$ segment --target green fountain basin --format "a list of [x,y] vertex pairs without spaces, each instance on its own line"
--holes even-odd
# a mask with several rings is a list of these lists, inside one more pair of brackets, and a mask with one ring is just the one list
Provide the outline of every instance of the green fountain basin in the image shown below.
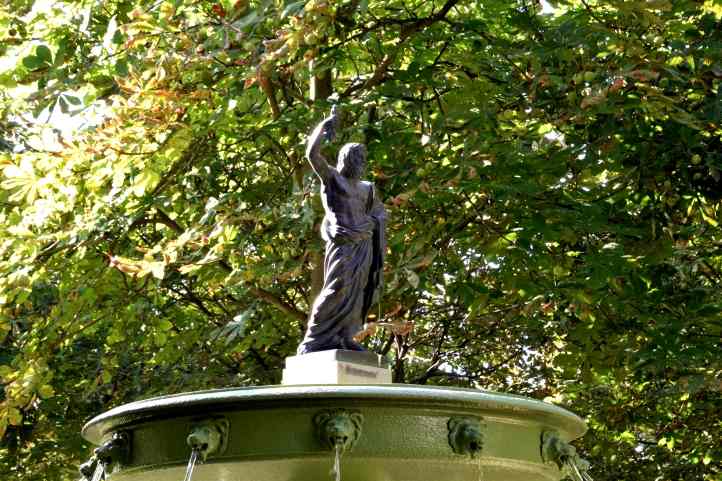
[[[319,438],[318,413],[344,410],[362,415],[363,421],[357,443],[341,457],[342,481],[442,481],[465,480],[504,481],[545,479],[558,480],[564,477],[555,463],[544,460],[542,441],[544,433],[554,432],[561,441],[570,441],[584,434],[587,426],[579,417],[557,406],[522,397],[475,390],[405,385],[310,385],[306,386],[276,386],[224,389],[166,396],[126,404],[95,417],[83,429],[83,437],[97,446],[107,441],[116,433],[126,433],[129,446],[122,458],[109,465],[111,481],[182,481],[191,451],[186,440],[194,425],[208,419],[221,419],[229,426],[220,452],[210,455],[193,473],[193,481],[329,481],[334,452]],[[449,439],[450,419],[479,419],[483,440],[478,455],[455,453]]]

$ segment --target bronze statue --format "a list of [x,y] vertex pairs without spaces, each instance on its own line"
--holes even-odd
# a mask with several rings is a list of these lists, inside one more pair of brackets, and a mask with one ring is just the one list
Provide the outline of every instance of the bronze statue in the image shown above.
[[384,228],[385,224],[385,212],[372,183],[360,180],[366,169],[366,149],[363,144],[347,143],[340,150],[336,167],[330,166],[320,152],[322,139],[333,140],[338,123],[338,115],[334,107],[330,116],[317,125],[308,139],[306,155],[311,165],[321,181],[321,193],[325,214],[321,228],[321,235],[326,242],[324,268],[324,284],[312,307],[305,336],[298,348],[298,354],[335,349],[364,351],[363,347],[353,339],[355,334],[361,330],[371,306],[379,300],[382,284],[383,262],[385,246]]

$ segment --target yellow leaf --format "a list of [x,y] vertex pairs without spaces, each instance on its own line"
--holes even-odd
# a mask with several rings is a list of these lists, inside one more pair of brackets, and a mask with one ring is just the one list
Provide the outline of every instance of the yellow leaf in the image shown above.
[[722,5],[716,0],[708,0],[703,4],[703,9],[706,13],[710,13],[714,15],[718,19],[722,18]]
[[132,187],[133,193],[137,196],[141,196],[152,188],[157,184],[160,179],[160,175],[152,169],[148,168],[140,173],[136,178],[134,183]]
[[419,276],[414,271],[406,269],[406,276],[409,283],[414,289],[418,288],[420,280]]
[[598,105],[604,102],[607,96],[603,94],[602,95],[592,96],[587,96],[582,99],[580,106],[583,110],[589,107]]
[[[11,330],[11,325],[4,320],[3,321],[2,316],[0,316],[0,344],[2,344],[7,336]],[[2,374],[0,374],[0,377],[2,377]]]
[[9,366],[7,365],[4,365],[0,366],[0,379],[4,380],[6,382],[11,380],[15,377],[16,371]]
[[718,222],[713,218],[707,215],[703,212],[702,211],[702,216],[705,221],[714,227],[716,227],[718,226]]
[[182,266],[177,270],[182,274],[186,274],[194,272],[201,268],[201,265],[195,264],[188,264],[183,266]]
[[152,275],[158,279],[163,279],[164,277],[165,265],[163,262],[151,262],[149,266],[151,271]]
[[7,418],[10,425],[19,426],[22,421],[23,417],[21,412],[17,408],[11,407],[8,410]]
[[50,397],[54,395],[55,394],[54,390],[52,386],[46,384],[46,385],[41,386],[38,390],[38,394],[41,398],[45,399]]
[[3,170],[4,179],[0,186],[5,189],[9,190],[18,189],[10,198],[13,201],[20,201],[23,197],[27,198],[28,203],[33,203],[37,195],[37,179],[31,163],[23,161],[20,166],[14,165],[8,165]]

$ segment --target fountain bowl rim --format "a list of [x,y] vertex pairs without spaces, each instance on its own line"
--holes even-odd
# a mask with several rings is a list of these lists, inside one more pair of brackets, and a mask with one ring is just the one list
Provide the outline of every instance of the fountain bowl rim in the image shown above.
[[517,417],[523,414],[527,417],[542,419],[543,424],[554,426],[565,434],[564,438],[575,439],[586,433],[586,423],[578,416],[556,405],[522,396],[475,389],[403,384],[363,385],[281,385],[226,388],[173,394],[140,400],[118,406],[96,416],[86,423],[82,430],[82,437],[96,445],[101,444],[107,435],[128,426],[155,420],[253,408],[259,406],[301,406],[310,402],[336,402],[345,400],[354,403],[377,403],[390,406],[408,406],[412,409],[443,408],[480,411],[482,416]]

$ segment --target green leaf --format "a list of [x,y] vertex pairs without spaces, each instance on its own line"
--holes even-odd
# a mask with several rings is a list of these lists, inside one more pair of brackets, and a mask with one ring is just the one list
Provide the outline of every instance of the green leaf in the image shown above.
[[81,105],[81,100],[77,97],[67,94],[63,94],[62,96],[69,104],[76,105]]
[[281,14],[282,19],[295,14],[302,10],[307,0],[303,0],[290,3],[285,7]]
[[256,24],[263,20],[263,16],[258,14],[255,10],[233,23],[233,26],[238,29],[242,29]]
[[167,319],[163,319],[158,323],[158,327],[163,331],[167,331],[172,329],[173,327],[173,323]]
[[62,95],[57,98],[57,102],[59,106],[62,113],[67,113],[69,110],[69,105],[65,97],[65,96]]
[[43,61],[38,57],[34,55],[31,55],[24,58],[23,57],[22,64],[30,70],[35,70],[43,66]]
[[48,65],[52,65],[52,54],[50,49],[45,45],[40,45],[36,47],[36,55],[40,62]]
[[126,60],[124,59],[120,59],[115,63],[114,68],[115,72],[118,76],[123,77],[127,76],[129,72],[128,68],[128,64]]
[[154,342],[156,346],[160,347],[164,346],[167,342],[168,338],[167,334],[163,332],[156,332],[155,336],[154,337]]

